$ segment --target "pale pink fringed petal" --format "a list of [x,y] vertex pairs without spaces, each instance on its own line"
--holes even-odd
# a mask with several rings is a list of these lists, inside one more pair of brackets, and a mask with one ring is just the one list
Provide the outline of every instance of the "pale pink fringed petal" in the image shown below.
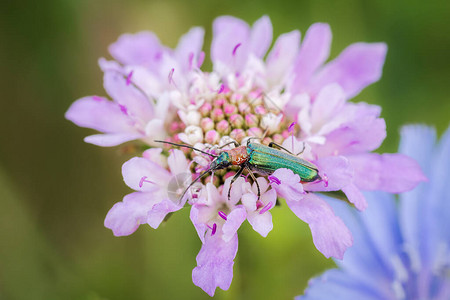
[[345,92],[347,99],[354,97],[363,89],[367,86],[379,80],[381,76],[387,50],[387,45],[383,43],[355,43],[346,48],[337,58],[326,65],[320,70],[313,80],[312,91],[318,91],[327,84],[335,82],[342,86]]
[[125,196],[122,202],[118,202],[111,208],[106,217],[104,222],[104,226],[112,230],[115,236],[123,236],[132,234],[139,226],[139,225],[147,222],[147,214],[157,202],[161,200],[150,193],[142,193],[136,192]]
[[357,187],[364,190],[380,190],[392,193],[398,193],[408,191],[414,188],[417,184],[427,180],[422,172],[417,162],[408,156],[401,154],[378,154],[372,153],[370,154],[363,154],[350,156],[350,161],[355,172],[354,182]]
[[342,259],[347,248],[353,245],[353,239],[351,233],[339,217],[334,214],[332,208],[323,200],[319,197],[311,193],[303,195],[302,199],[286,199],[288,206],[300,219],[309,224],[313,238],[313,241],[317,249],[327,258],[332,257]]
[[236,255],[238,246],[238,238],[236,233],[227,243],[218,235],[207,235],[200,251],[196,258],[197,262],[197,267],[194,268],[192,272],[192,279],[195,285],[196,285],[203,289],[208,295],[213,296],[217,287],[221,288],[223,290],[229,290],[233,276],[233,271],[234,259]]

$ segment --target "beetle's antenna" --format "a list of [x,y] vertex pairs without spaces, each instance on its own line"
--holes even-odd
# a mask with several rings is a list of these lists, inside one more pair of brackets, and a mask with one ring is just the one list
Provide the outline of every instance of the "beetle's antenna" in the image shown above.
[[216,158],[219,155],[215,155],[201,150],[191,146],[190,145],[180,144],[175,143],[166,141],[154,140],[154,142],[170,144],[175,146],[189,148],[197,151],[202,153]]
[[180,203],[181,201],[188,190],[198,181],[204,176],[209,173],[209,172],[213,170],[213,168],[210,168],[208,169],[198,176],[194,181],[189,184],[189,185],[184,191],[180,198]]

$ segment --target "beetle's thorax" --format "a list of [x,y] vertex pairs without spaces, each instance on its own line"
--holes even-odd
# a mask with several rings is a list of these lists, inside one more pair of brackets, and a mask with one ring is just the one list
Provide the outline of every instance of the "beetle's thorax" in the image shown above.
[[233,149],[227,151],[230,156],[232,165],[241,165],[246,162],[248,161],[249,157],[246,146],[240,146]]

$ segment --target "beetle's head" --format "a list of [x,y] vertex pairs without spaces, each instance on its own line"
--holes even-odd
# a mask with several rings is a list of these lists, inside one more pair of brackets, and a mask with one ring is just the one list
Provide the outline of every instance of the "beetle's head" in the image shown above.
[[227,152],[222,152],[218,157],[211,162],[210,168],[213,170],[224,169],[230,166],[231,165],[231,161],[230,156]]

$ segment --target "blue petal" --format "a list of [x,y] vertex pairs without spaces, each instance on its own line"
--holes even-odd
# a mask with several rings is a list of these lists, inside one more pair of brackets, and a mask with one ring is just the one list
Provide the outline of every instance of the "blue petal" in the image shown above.
[[[353,247],[350,247],[346,252],[343,261],[335,261],[337,265],[360,281],[365,283],[369,286],[377,286],[377,279],[381,279],[389,276],[389,270],[383,260],[378,251],[376,245],[369,235],[366,225],[361,220],[362,214],[356,211],[346,203],[332,199],[327,202],[332,206],[335,213],[338,216],[342,219],[352,233],[354,241]],[[371,209],[370,204],[368,210]]]
[[[403,193],[400,197],[400,205],[399,216],[400,226],[404,237],[405,243],[423,253],[422,245],[427,243],[425,240],[429,231],[429,224],[432,218],[427,217],[429,214],[428,206],[426,204],[429,198],[427,196],[429,189],[429,182],[424,182],[410,192]],[[403,127],[401,133],[401,140],[399,149],[401,153],[408,155],[417,160],[426,176],[429,177],[432,171],[432,165],[430,164],[433,154],[433,150],[436,140],[436,135],[435,130],[426,126],[414,125]]]
[[430,231],[428,232],[429,238],[429,244],[428,257],[433,259],[433,253],[429,250],[435,249],[444,242],[450,247],[450,193],[448,189],[450,182],[450,127],[443,136],[434,154],[432,165],[432,170],[429,183],[427,186],[430,189],[427,191],[428,197],[423,199],[423,201],[427,201],[432,222],[429,226]]
[[402,251],[402,247],[403,241],[398,222],[397,208],[396,205],[395,198],[390,194],[382,192],[363,193],[368,203],[368,209],[361,213],[360,216],[361,222],[365,228],[368,235],[373,242],[372,246],[379,255],[382,260],[379,264],[383,263],[387,271],[388,270],[392,270],[392,257]]
[[434,128],[422,125],[410,125],[402,127],[401,132],[401,139],[399,147],[399,152],[409,156],[417,161],[426,175],[429,175],[431,169],[430,162],[430,158],[433,153],[433,149],[436,141],[436,133]]
[[[350,299],[367,300],[374,300],[385,299],[389,291],[382,289],[379,284],[378,288],[369,287],[359,282],[359,280],[351,276],[340,270],[333,269],[326,272],[321,276],[310,281],[310,283],[303,296],[299,296],[294,299],[299,300],[326,300],[330,299],[337,300],[346,300]],[[382,293],[386,291],[386,295]]]

